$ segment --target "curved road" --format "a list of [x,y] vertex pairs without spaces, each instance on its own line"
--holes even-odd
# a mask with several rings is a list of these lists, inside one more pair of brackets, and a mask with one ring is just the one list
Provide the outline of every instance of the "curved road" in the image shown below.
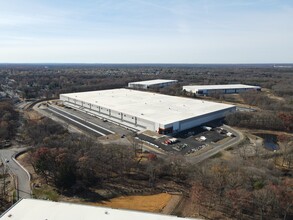
[[[18,190],[19,194],[18,195],[19,198],[29,198],[31,197],[30,178],[28,173],[18,164],[14,158],[14,155],[26,149],[22,148],[10,148],[8,149],[1,149],[0,152],[1,158],[3,162],[8,167],[10,172],[17,176]],[[10,160],[7,163],[6,160]]]
[[234,134],[236,137],[233,138],[226,142],[222,144],[217,145],[212,149],[197,156],[190,156],[186,157],[187,161],[191,163],[196,164],[201,162],[207,159],[221,151],[236,144],[241,142],[242,141],[244,137],[242,133],[226,125],[221,126],[228,131]]
[[[222,144],[218,144],[216,145],[211,149],[198,155],[193,155],[185,156],[186,160],[190,163],[195,164],[197,164],[211,157],[219,152],[237,144],[238,144],[242,141],[244,137],[242,133],[241,132],[226,125],[224,125],[221,127],[235,135],[235,137]],[[143,148],[147,150],[156,154],[157,154],[157,156],[165,158],[165,157],[169,155],[168,152],[164,151],[159,148],[156,148],[148,144],[144,143],[143,144]]]

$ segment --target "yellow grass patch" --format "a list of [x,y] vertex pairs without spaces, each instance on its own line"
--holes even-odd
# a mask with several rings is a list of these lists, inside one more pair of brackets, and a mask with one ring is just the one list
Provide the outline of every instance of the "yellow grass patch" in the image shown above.
[[44,117],[37,112],[32,110],[29,111],[25,111],[24,114],[27,119],[34,120],[40,120]]
[[222,157],[221,158],[228,161],[234,158],[234,155],[231,154],[231,152],[225,151],[221,151],[222,153]]
[[126,209],[142,211],[153,212],[160,212],[167,204],[170,200],[172,196],[169,194],[165,193],[161,193],[161,194],[142,196],[124,196],[115,198],[105,202],[92,204],[92,205],[109,207],[112,208]]

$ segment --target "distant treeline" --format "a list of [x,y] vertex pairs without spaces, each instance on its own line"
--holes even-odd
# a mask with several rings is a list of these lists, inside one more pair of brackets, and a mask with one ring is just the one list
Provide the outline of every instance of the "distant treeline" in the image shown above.
[[[266,88],[272,89],[275,93],[283,96],[292,95],[293,91],[292,79],[293,69],[289,68],[275,68],[271,65],[193,65],[150,64],[138,65],[127,64],[123,65],[102,64],[96,65],[72,64],[63,64],[57,65],[51,64],[29,65],[7,65],[0,66],[0,82],[7,84],[12,88],[19,91],[24,98],[31,98],[50,97],[55,96],[63,92],[74,92],[123,87],[127,86],[128,82],[161,78],[179,80],[179,85],[194,84],[222,84],[241,83],[255,85],[259,85]],[[8,78],[15,81],[4,81]]]

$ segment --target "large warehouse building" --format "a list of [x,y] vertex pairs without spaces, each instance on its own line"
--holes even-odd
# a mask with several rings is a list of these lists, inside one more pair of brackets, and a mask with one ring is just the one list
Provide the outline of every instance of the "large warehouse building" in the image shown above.
[[183,90],[196,94],[201,95],[208,95],[217,93],[226,94],[230,94],[239,93],[251,90],[260,91],[261,89],[261,87],[257,86],[246,85],[240,84],[228,84],[224,85],[197,85],[183,86]]
[[96,219],[105,220],[127,220],[131,219],[138,220],[136,219],[143,220],[193,220],[190,218],[182,218],[178,217],[152,213],[148,213],[139,211],[135,211],[118,209],[114,209],[106,207],[101,207],[86,205],[71,203],[59,202],[55,202],[46,200],[26,199],[22,199],[17,202],[9,209],[0,216],[0,220],[62,220],[66,219],[75,220],[92,220]]
[[106,90],[86,92],[65,94],[61,94],[60,98],[65,105],[90,114],[118,123],[136,130],[151,130],[163,134],[172,133],[182,131],[205,123],[223,117],[227,114],[236,110],[235,106],[225,104],[192,99],[147,92],[125,89],[114,89],[112,90]]
[[132,82],[128,83],[128,87],[130,88],[141,89],[158,88],[161,88],[176,84],[179,81],[175,80],[157,79],[153,80],[143,81],[136,82]]

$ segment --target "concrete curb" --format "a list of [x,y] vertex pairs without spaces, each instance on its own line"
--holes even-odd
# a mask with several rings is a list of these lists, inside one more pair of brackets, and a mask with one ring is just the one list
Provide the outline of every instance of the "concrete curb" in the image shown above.
[[28,177],[29,181],[31,181],[31,174],[17,161],[16,158],[17,157],[22,154],[26,152],[26,151],[27,150],[23,151],[17,153],[12,156],[13,161],[25,171]]
[[12,156],[12,160],[23,170],[24,170],[28,177],[29,183],[30,195],[32,195],[31,182],[30,184],[31,180],[31,174],[16,160],[16,156],[17,157],[22,154],[26,152],[28,150],[24,150],[24,151],[19,152],[15,154]]

